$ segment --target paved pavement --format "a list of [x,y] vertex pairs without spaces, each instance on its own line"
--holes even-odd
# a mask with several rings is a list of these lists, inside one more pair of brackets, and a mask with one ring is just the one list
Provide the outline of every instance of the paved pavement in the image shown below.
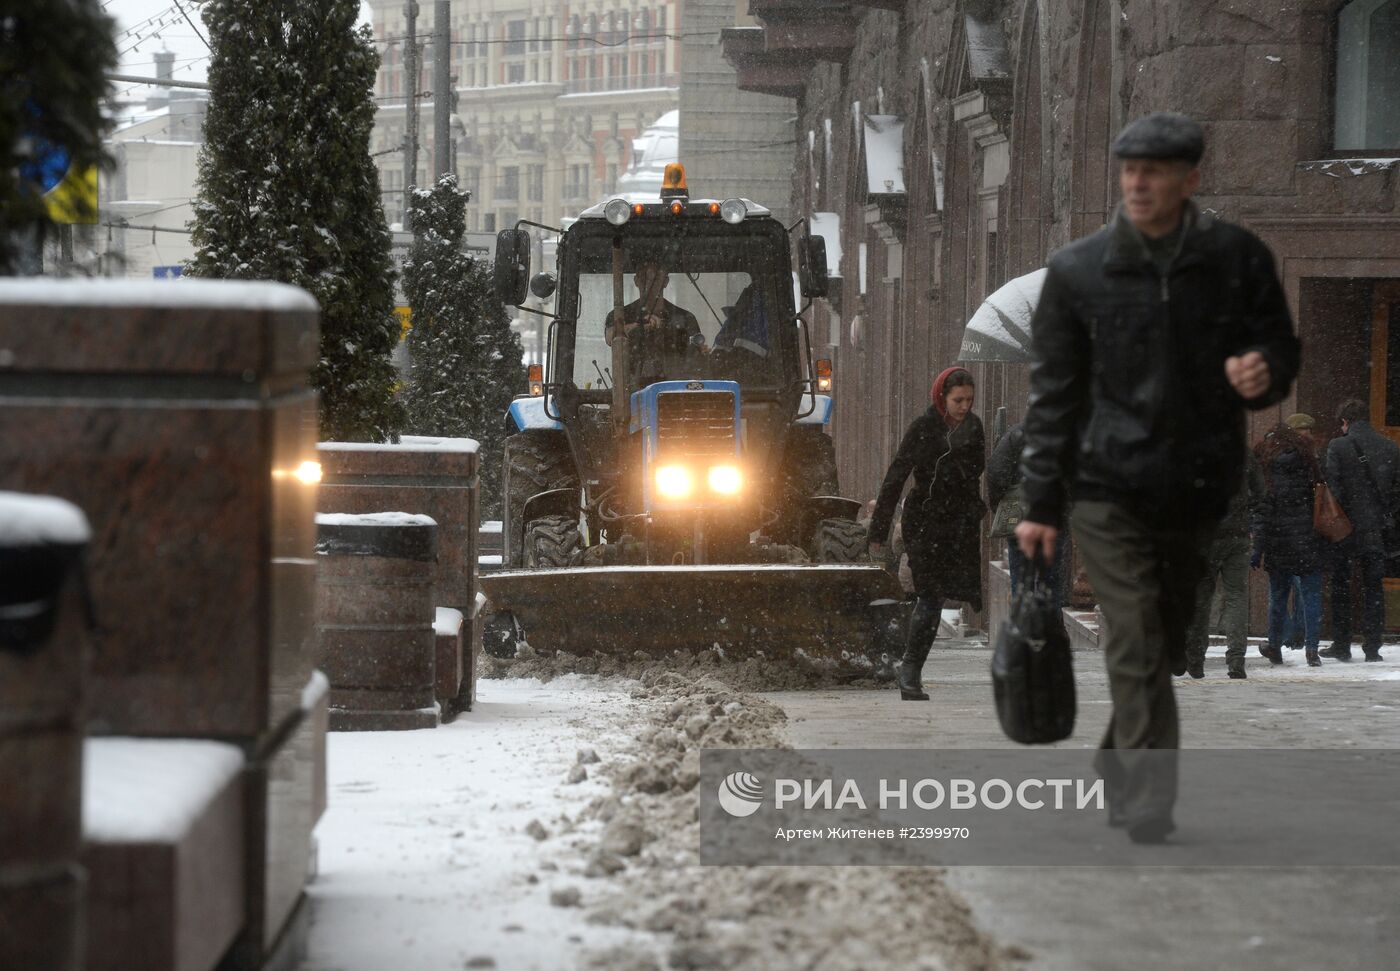
[[[1400,968],[1400,868],[1021,868],[957,867],[947,870],[950,883],[964,894],[980,924],[1005,944],[1018,944],[1033,955],[1027,966],[1034,971],[1118,971],[1125,968],[1315,969],[1323,967]],[[1177,680],[1184,746],[1200,748],[1400,748],[1400,646],[1394,646],[1378,664],[1327,662],[1322,669],[1307,669],[1300,652],[1287,653],[1287,664],[1274,668],[1251,652],[1248,681],[1228,681],[1221,649],[1213,648],[1204,681]],[[796,748],[1001,748],[1010,745],[1000,732],[992,705],[987,644],[972,640],[938,641],[924,671],[932,702],[904,703],[891,691],[847,690],[769,693],[765,696],[788,712],[788,740]],[[1108,696],[1102,660],[1095,651],[1075,654],[1079,703],[1077,732],[1061,746],[1093,747],[1107,718]],[[1393,829],[1375,834],[1376,840],[1400,840],[1399,815]]]

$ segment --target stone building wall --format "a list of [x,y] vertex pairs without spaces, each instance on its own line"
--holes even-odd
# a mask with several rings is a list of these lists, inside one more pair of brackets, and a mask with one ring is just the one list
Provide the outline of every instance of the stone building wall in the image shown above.
[[[1290,399],[1251,418],[1255,438],[1294,409],[1330,416],[1340,396],[1370,397],[1380,425],[1386,409],[1400,422],[1400,380],[1385,383],[1390,363],[1400,370],[1400,335],[1390,340],[1386,303],[1400,274],[1400,214],[1396,208],[1400,144],[1368,152],[1333,151],[1335,37],[1342,0],[885,0],[846,4],[755,0],[750,4],[766,34],[801,11],[814,21],[835,22],[843,10],[855,26],[839,45],[827,33],[808,70],[770,41],[761,54],[736,57],[740,82],[791,95],[797,116],[791,199],[795,214],[827,211],[840,216],[841,282],[839,298],[817,312],[816,333],[835,361],[838,401],[833,424],[843,492],[860,499],[873,497],[905,425],[927,405],[927,385],[942,366],[957,362],[965,320],[1003,282],[1041,266],[1052,250],[1103,226],[1116,200],[1116,172],[1108,145],[1125,122],[1153,110],[1180,110],[1200,119],[1208,135],[1199,205],[1258,232],[1275,254],[1305,347],[1304,371]],[[873,199],[858,179],[864,147],[854,112],[895,114],[903,124],[903,198]],[[1027,374],[1024,365],[976,364],[980,411],[990,431],[999,406],[1013,423],[1025,413]],[[866,253],[865,294],[858,283],[861,243]]]

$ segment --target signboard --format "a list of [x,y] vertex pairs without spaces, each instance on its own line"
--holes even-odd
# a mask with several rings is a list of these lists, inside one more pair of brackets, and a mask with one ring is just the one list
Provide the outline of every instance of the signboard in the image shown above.
[[394,311],[400,320],[401,328],[400,341],[405,340],[412,325],[411,318],[411,307],[401,305],[395,307]]
[[176,279],[182,277],[184,265],[168,265],[166,266],[152,266],[153,276],[156,279]]

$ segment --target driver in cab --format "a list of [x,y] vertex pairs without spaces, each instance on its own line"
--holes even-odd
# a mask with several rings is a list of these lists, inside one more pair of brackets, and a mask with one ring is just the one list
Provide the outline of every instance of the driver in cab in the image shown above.
[[[706,352],[705,340],[695,316],[665,299],[663,295],[669,281],[669,274],[662,264],[652,261],[641,264],[633,279],[641,295],[622,309],[623,331],[629,339],[629,371],[633,388],[645,386],[683,367],[687,351]],[[614,315],[610,314],[605,329],[607,344],[612,345],[616,331]]]

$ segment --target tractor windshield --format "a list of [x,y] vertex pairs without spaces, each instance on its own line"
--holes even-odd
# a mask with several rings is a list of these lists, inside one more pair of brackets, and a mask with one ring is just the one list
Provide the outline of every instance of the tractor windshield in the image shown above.
[[626,338],[626,374],[620,377],[631,391],[667,379],[727,378],[751,387],[778,387],[786,379],[782,352],[790,343],[794,317],[791,274],[785,256],[771,236],[752,237],[688,235],[680,238],[627,238],[616,252],[610,237],[588,239],[581,254],[572,380],[581,389],[609,388],[622,356],[613,345]]

